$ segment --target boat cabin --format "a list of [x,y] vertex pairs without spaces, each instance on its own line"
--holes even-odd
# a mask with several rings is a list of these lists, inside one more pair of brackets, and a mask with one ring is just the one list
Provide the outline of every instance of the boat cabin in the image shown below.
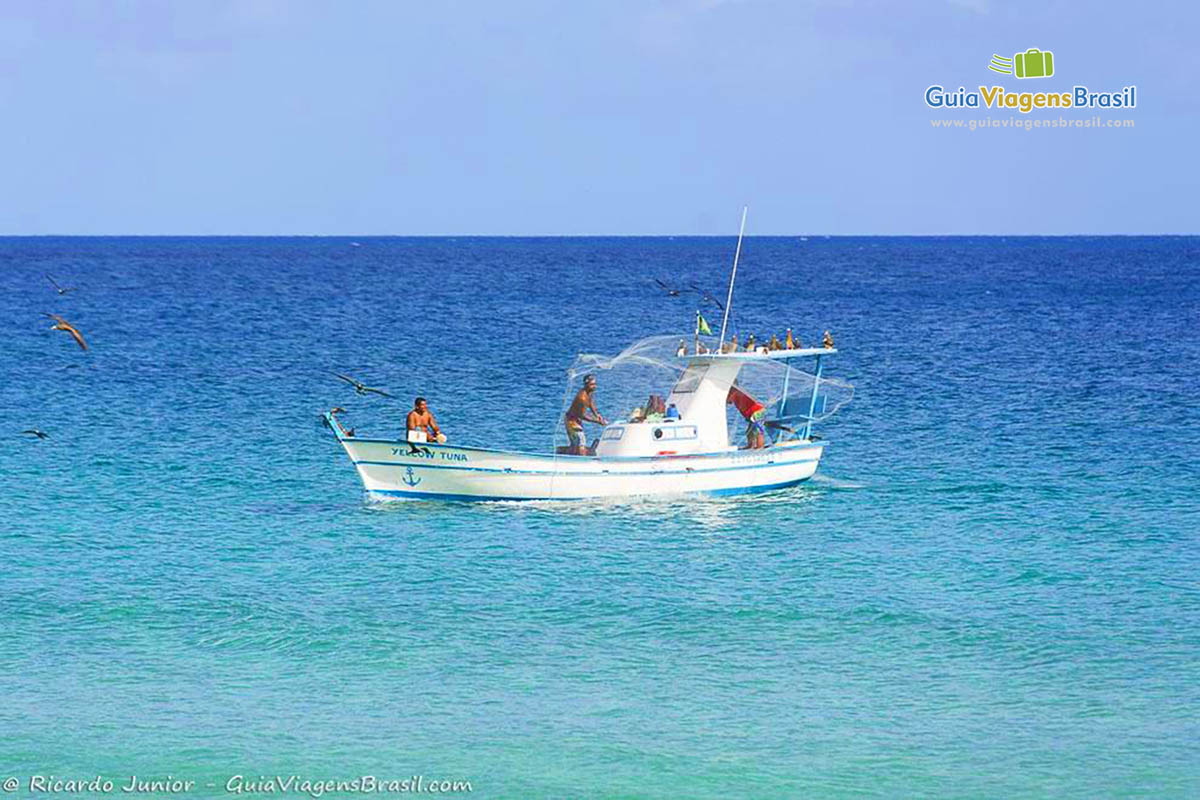
[[667,398],[666,405],[675,407],[679,417],[659,418],[659,414],[639,421],[628,420],[613,422],[604,428],[595,453],[602,458],[648,457],[713,453],[738,449],[736,444],[731,444],[727,420],[727,396],[744,365],[775,359],[789,365],[793,359],[815,358],[813,389],[806,406],[787,396],[789,371],[785,370],[780,400],[767,409],[768,446],[786,440],[810,441],[812,422],[816,408],[823,358],[838,352],[832,348],[803,348],[787,350],[695,354],[682,356],[686,365]]

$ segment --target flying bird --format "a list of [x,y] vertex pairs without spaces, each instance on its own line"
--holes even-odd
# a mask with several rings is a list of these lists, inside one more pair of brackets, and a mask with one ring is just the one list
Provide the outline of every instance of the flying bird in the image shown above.
[[365,395],[369,393],[373,393],[381,395],[388,398],[394,399],[394,396],[380,389],[369,387],[354,378],[338,373],[332,373],[337,377],[353,386],[357,394],[361,395]]
[[43,312],[45,316],[54,319],[55,323],[50,329],[68,332],[82,349],[86,351],[88,346],[79,331],[59,315],[51,314]]
[[64,295],[70,292],[77,290],[77,287],[62,287],[48,274],[44,275],[56,290],[57,294]]
[[667,292],[668,296],[673,297],[679,297],[681,293],[679,289],[671,286],[656,277],[654,281],[658,286]]
[[723,303],[709,292],[700,288],[694,284],[689,284],[690,288],[700,294],[702,301],[713,304],[723,311],[724,307]]
[[23,430],[21,433],[35,436],[38,440],[43,440],[49,437],[49,434],[36,428]]

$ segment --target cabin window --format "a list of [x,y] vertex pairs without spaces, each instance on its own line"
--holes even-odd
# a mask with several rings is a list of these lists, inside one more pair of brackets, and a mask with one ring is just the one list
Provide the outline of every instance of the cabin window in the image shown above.
[[708,364],[693,364],[687,368],[676,384],[672,391],[673,394],[693,393],[708,370]]
[[605,429],[602,438],[609,441],[618,440],[622,438],[624,431],[624,427],[610,427]]
[[660,428],[653,429],[653,437],[657,440],[670,440],[693,439],[697,438],[697,430],[696,426],[680,426]]

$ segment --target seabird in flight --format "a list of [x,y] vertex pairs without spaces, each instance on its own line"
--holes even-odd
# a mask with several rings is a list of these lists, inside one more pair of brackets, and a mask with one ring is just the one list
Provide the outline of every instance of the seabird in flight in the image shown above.
[[382,390],[370,387],[351,377],[337,373],[332,373],[337,377],[353,386],[357,394],[361,395],[365,395],[369,393],[375,393],[394,400],[394,396]]
[[44,315],[55,320],[55,324],[50,329],[68,332],[82,349],[86,351],[88,346],[79,331],[59,315],[51,314],[43,312]]

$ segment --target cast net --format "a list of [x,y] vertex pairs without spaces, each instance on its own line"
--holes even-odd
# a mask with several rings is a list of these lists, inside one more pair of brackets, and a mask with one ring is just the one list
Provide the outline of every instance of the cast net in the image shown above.
[[[607,422],[635,421],[662,410],[656,407],[655,398],[667,399],[688,364],[679,354],[680,349],[689,354],[695,351],[695,336],[659,335],[641,339],[614,356],[588,353],[578,355],[567,372],[567,381],[555,427],[554,452],[563,454],[569,446],[563,419],[588,374],[596,377],[595,407]],[[803,434],[811,406],[813,423],[825,421],[852,400],[854,389],[849,383],[823,374],[818,381],[813,373],[805,370],[815,368],[815,358],[805,357],[788,360],[766,359],[747,361],[740,372],[736,385],[765,406],[768,433],[773,442]],[[744,421],[731,404],[726,412],[730,443],[737,443],[744,432]],[[592,447],[601,433],[601,426],[585,423],[585,440]],[[709,352],[717,349],[716,337],[702,335],[698,342]],[[812,390],[816,380],[818,389],[814,403]]]

